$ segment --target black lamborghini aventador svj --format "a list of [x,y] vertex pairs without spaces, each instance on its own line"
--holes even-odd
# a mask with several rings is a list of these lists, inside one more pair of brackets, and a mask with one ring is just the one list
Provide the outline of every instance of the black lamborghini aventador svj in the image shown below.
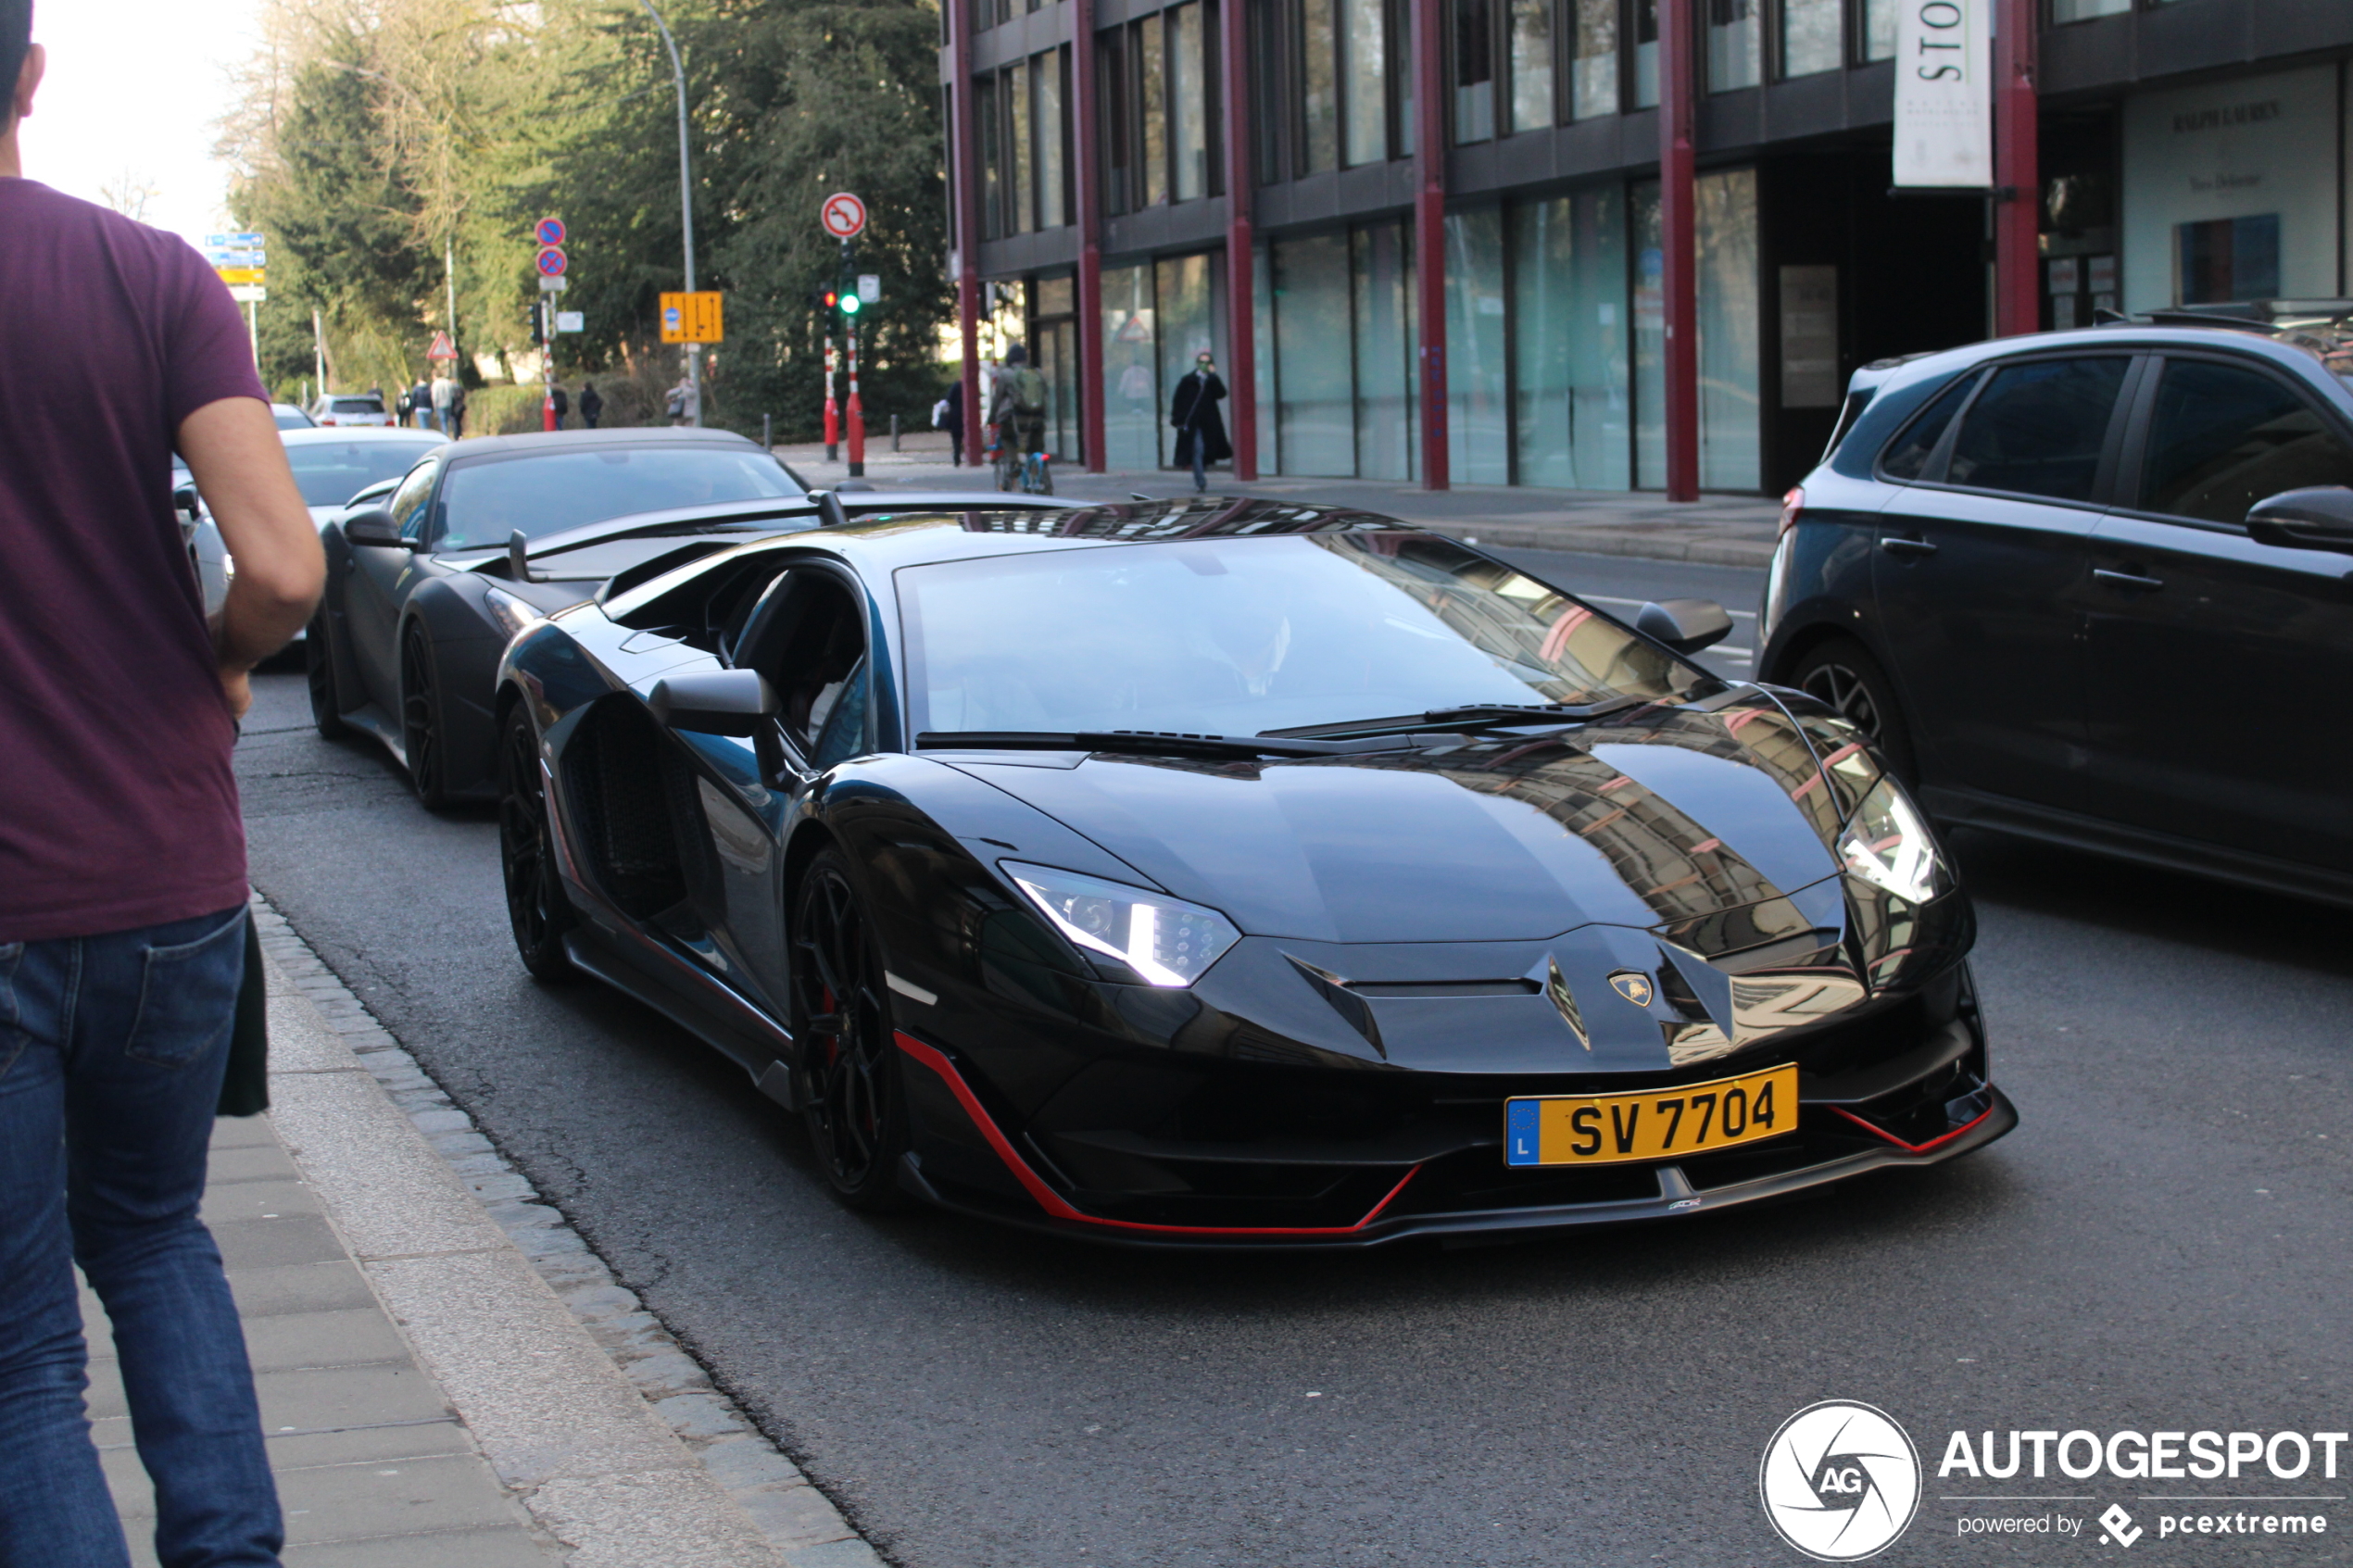
[[1364,513],[1251,500],[1022,512],[917,510],[735,546],[555,616],[513,641],[497,681],[506,891],[522,959],[542,979],[586,972],[667,1013],[740,1062],[766,1093],[800,1112],[834,1189],[854,1208],[921,1199],[978,1216],[1133,1245],[1304,1247],[1519,1234],[1715,1209],[1981,1148],[2016,1124],[1992,1078],[1967,956],[1973,919],[1924,820],[1850,726],[1804,695],[1720,679],[1690,660],[1730,625],[1703,600],[1648,606],[1629,623],[1468,546]]

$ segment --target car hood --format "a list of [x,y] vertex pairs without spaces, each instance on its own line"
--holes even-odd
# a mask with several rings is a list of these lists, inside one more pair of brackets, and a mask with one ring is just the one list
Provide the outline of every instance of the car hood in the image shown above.
[[1447,749],[1327,759],[1209,762],[1110,755],[1033,757],[960,755],[951,762],[1090,837],[1171,893],[1221,910],[1250,935],[1342,943],[1534,941],[1591,923],[1679,928],[1789,895],[1838,874],[1822,813],[1831,794],[1805,733],[1772,701],[1752,693],[1704,709],[1656,709],[1543,738],[1478,738]]

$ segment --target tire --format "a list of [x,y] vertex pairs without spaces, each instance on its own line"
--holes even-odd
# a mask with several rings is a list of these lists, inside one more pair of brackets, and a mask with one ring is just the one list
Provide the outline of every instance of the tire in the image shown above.
[[518,702],[500,725],[498,759],[498,810],[502,874],[511,930],[521,961],[536,981],[552,985],[577,977],[565,951],[563,938],[577,918],[564,892],[555,859],[537,737],[527,708]]
[[862,905],[848,875],[848,861],[829,848],[816,856],[796,887],[790,933],[792,965],[791,1028],[799,1049],[797,1095],[818,1163],[838,1201],[856,1211],[881,1212],[905,1209],[910,1201],[896,1183],[900,1160],[908,1148],[908,1115],[881,957]]
[[421,803],[429,810],[440,810],[451,803],[446,782],[445,728],[441,716],[432,653],[425,635],[412,628],[402,636],[400,664],[401,716],[404,747],[412,782]]
[[1864,733],[1889,769],[1907,786],[1919,783],[1916,755],[1907,721],[1895,696],[1893,684],[1881,663],[1864,646],[1851,638],[1836,637],[1814,646],[1798,662],[1785,681],[1825,703]]
[[341,718],[341,701],[328,639],[327,620],[323,609],[315,614],[306,633],[303,654],[314,727],[322,739],[336,740],[348,736],[352,732]]

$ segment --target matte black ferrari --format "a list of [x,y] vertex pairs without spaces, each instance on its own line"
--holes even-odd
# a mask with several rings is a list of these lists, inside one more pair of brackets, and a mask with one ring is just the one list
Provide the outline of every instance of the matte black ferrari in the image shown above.
[[329,571],[321,603],[305,642],[312,711],[318,732],[332,739],[358,731],[380,740],[408,770],[422,802],[433,808],[495,793],[494,678],[506,643],[520,630],[623,582],[757,535],[810,529],[863,508],[909,507],[944,498],[909,493],[809,493],[788,468],[748,438],[717,429],[625,429],[529,434],[435,445],[392,488],[321,521]]
[[1323,1247],[1519,1235],[1717,1209],[1982,1148],[2017,1121],[1989,1075],[1985,1030],[1967,962],[1974,919],[1926,822],[1851,725],[1806,695],[1721,679],[1690,660],[1730,624],[1705,600],[1645,606],[1630,623],[1473,548],[1367,514],[1254,500],[1030,511],[908,512],[728,548],[551,617],[509,646],[496,691],[504,884],[521,958],[543,980],[587,972],[639,998],[714,1044],[806,1123],[819,1169],[854,1209],[920,1199],[980,1217],[1137,1246]]

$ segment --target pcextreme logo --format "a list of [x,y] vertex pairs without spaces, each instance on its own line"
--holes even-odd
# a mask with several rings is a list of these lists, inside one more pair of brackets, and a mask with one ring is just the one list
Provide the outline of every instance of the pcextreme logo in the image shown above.
[[1760,1493],[1767,1518],[1790,1547],[1820,1562],[1845,1562],[1869,1559],[1902,1537],[1916,1514],[1922,1490],[1922,1467],[1916,1449],[1900,1424],[1874,1406],[1831,1399],[1807,1407],[1786,1420],[1767,1445],[1759,1474]]

